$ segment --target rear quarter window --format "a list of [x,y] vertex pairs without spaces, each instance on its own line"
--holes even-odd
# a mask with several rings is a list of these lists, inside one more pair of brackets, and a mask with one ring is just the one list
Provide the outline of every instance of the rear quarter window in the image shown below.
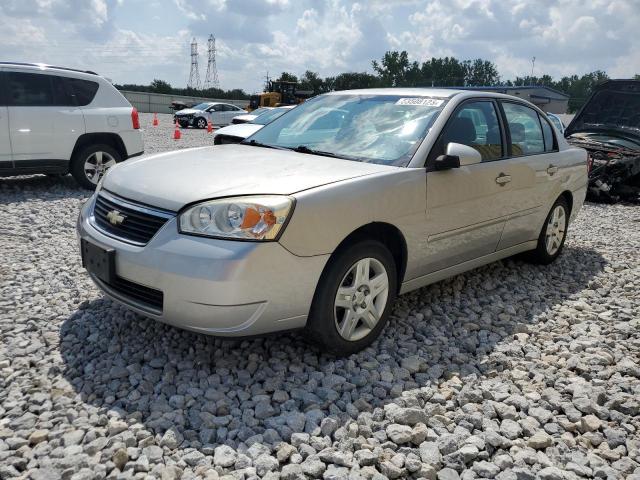
[[77,106],[87,106],[93,101],[100,85],[96,82],[82,79],[64,77],[69,86],[70,90],[75,98]]

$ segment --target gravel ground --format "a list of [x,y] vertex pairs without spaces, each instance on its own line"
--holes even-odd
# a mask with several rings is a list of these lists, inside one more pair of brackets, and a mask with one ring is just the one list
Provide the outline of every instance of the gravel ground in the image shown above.
[[[138,316],[102,297],[80,266],[74,228],[78,209],[87,196],[69,177],[57,179],[35,176],[0,180],[0,478],[64,479],[129,478],[193,479],[418,478],[442,480],[484,478],[513,479],[640,478],[640,209],[634,207],[587,205],[570,229],[565,251],[554,265],[538,268],[510,258],[401,297],[380,340],[363,352],[340,361],[317,352],[294,334],[247,340],[222,340],[186,332]],[[147,152],[208,143],[206,132],[186,130],[181,141],[170,140],[170,116],[162,116],[162,127],[147,130]]]

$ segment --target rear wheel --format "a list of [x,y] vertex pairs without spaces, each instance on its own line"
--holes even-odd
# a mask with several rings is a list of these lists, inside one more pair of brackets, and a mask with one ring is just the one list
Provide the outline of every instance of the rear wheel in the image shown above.
[[84,188],[93,190],[107,170],[122,160],[121,156],[113,147],[103,144],[89,146],[76,153],[72,159],[71,172],[76,181]]
[[384,328],[395,300],[397,289],[396,267],[392,255],[385,246],[378,242],[370,240],[365,240],[346,248],[332,258],[321,278],[315,294],[306,328],[307,337],[324,349],[336,355],[348,355],[361,350],[373,342]]
[[566,237],[569,217],[569,209],[567,201],[561,196],[554,204],[547,217],[539,236],[536,249],[531,252],[527,258],[534,263],[543,264],[548,264],[554,261],[560,254],[563,248]]

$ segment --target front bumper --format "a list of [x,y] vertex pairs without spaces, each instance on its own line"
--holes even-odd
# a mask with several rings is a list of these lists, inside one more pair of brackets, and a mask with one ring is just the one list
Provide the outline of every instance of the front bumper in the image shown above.
[[295,256],[277,242],[246,242],[203,238],[179,234],[175,218],[168,221],[145,246],[135,246],[116,239],[95,228],[90,217],[93,206],[92,198],[82,208],[77,227],[80,238],[113,248],[116,252],[116,275],[130,282],[163,292],[162,309],[153,309],[111,287],[92,275],[93,281],[107,296],[137,312],[160,321],[193,331],[223,336],[246,336],[304,327],[316,286],[329,255],[306,257]]
[[177,115],[175,116],[174,117],[174,123],[177,121],[181,124],[193,125],[194,120],[194,116],[181,116]]

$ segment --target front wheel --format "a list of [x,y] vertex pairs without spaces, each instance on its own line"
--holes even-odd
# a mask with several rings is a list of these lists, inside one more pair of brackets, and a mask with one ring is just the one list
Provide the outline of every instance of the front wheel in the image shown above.
[[537,246],[535,250],[531,251],[527,258],[532,262],[545,265],[554,261],[560,254],[563,248],[567,232],[569,217],[569,209],[567,201],[561,196],[553,205],[546,219],[539,236]]
[[206,128],[207,126],[207,120],[201,117],[196,120],[196,124],[197,128],[202,129]]
[[352,354],[368,346],[379,336],[387,321],[396,297],[397,287],[397,278],[396,267],[393,257],[387,248],[379,242],[371,240],[364,240],[344,249],[331,259],[320,280],[314,297],[306,327],[307,336],[325,350],[340,356]]
[[110,146],[102,144],[88,146],[73,156],[71,167],[71,172],[76,181],[84,188],[94,190],[100,180],[107,170],[122,160],[121,156],[115,149]]

